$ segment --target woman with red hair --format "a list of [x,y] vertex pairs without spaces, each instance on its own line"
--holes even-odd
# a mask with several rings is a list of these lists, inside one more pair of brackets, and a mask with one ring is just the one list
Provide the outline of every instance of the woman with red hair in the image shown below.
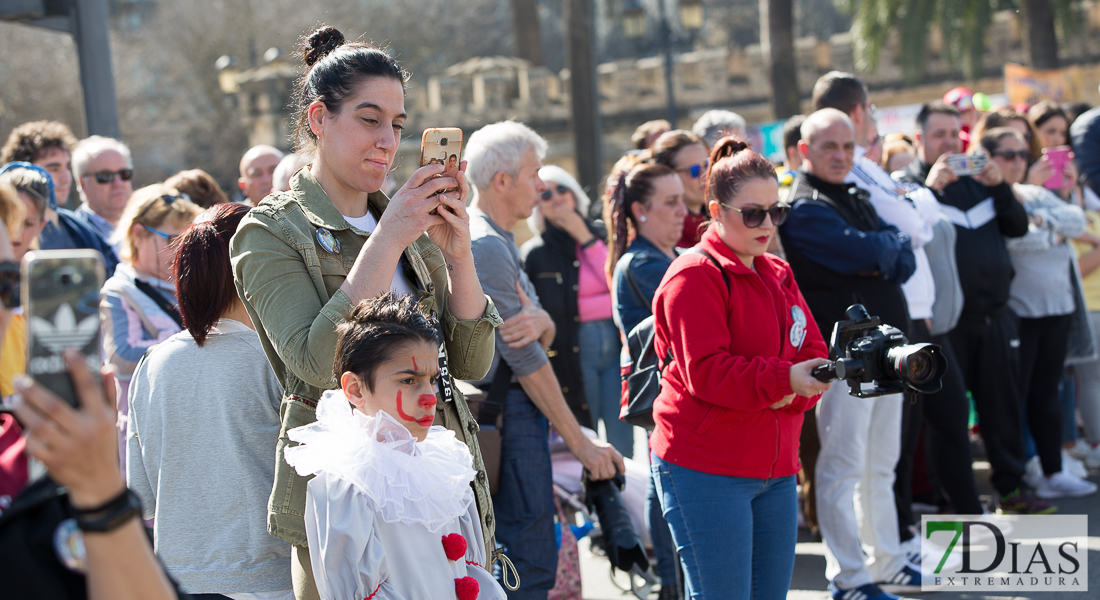
[[796,474],[799,470],[798,445],[804,411],[811,409],[828,385],[810,376],[812,368],[826,362],[826,346],[787,263],[765,251],[790,208],[778,202],[778,184],[773,166],[741,140],[726,137],[713,149],[705,182],[705,199],[712,222],[693,252],[683,254],[671,264],[653,300],[657,356],[670,357],[653,411],[656,427],[650,440],[652,464],[663,510],[686,574],[686,597],[785,599],[793,570],[797,527]]
[[265,592],[273,598],[291,598],[290,544],[267,534],[267,505],[275,470],[275,454],[280,426],[281,387],[264,354],[256,331],[235,289],[228,243],[250,207],[242,204],[217,204],[200,215],[178,238],[172,272],[184,329],[148,351],[138,366],[131,382],[126,472],[128,485],[141,498],[145,519],[154,519],[154,546],[167,571],[195,598],[220,598],[226,595]]

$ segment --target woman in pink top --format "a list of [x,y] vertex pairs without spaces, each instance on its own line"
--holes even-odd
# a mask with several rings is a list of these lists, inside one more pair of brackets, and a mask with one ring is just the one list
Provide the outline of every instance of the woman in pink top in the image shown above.
[[521,247],[525,268],[539,295],[539,301],[555,322],[557,334],[550,350],[550,360],[565,397],[581,425],[596,429],[599,421],[603,419],[608,441],[626,457],[631,457],[633,448],[633,427],[618,419],[620,404],[620,338],[612,317],[611,293],[603,267],[607,259],[606,231],[601,222],[588,220],[589,198],[574,178],[559,166],[545,166],[538,173],[548,186],[528,222],[529,226],[537,235]]

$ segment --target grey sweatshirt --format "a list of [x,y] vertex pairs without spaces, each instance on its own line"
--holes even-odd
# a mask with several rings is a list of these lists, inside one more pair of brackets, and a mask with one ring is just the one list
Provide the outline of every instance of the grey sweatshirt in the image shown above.
[[1007,238],[1006,243],[1015,271],[1010,290],[1009,306],[1022,318],[1039,318],[1073,313],[1075,308],[1075,294],[1073,285],[1075,253],[1068,240],[1082,235],[1087,224],[1082,208],[1062,200],[1045,188],[1026,184],[1015,184],[1013,188],[1019,196],[1031,222],[1027,234],[1019,238]]
[[262,350],[257,334],[239,322],[222,319],[201,349],[187,331],[176,334],[149,351],[134,373],[129,392],[130,401],[127,476],[128,484],[142,500],[145,519],[155,518],[154,546],[168,571],[188,593],[236,593],[291,589],[289,544],[267,534],[267,507],[274,477],[276,443],[280,427],[281,388]]

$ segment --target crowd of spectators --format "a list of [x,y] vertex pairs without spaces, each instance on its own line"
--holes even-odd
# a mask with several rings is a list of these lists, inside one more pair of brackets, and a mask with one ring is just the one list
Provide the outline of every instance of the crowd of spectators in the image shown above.
[[[451,581],[420,580],[403,556],[452,569],[458,598],[545,599],[562,585],[551,440],[557,437],[594,481],[615,478],[636,463],[649,465],[645,517],[661,598],[784,598],[790,584],[799,526],[823,539],[830,592],[836,600],[889,600],[921,589],[920,512],[1051,514],[1057,499],[1095,494],[1088,472],[1100,465],[1100,112],[1048,102],[980,112],[964,87],[922,105],[913,131],[880,136],[868,88],[853,74],[832,72],[816,81],[809,112],[785,123],[781,165],[750,147],[744,118],[727,110],[705,111],[689,130],[657,120],[640,125],[601,189],[585,189],[565,168],[543,164],[548,142],[526,124],[504,120],[471,133],[456,177],[427,164],[400,186],[390,173],[401,140],[408,75],[388,53],[322,26],[303,39],[306,68],[295,97],[294,154],[256,145],[241,157],[238,189],[227,194],[209,174],[193,168],[134,191],[134,159],[124,142],[95,135],[79,141],[63,123],[40,121],[15,127],[0,153],[0,263],[17,264],[29,250],[92,249],[106,266],[99,307],[103,355],[102,382],[72,353],[65,355],[80,402],[73,408],[25,377],[28,328],[20,309],[0,309],[0,393],[15,412],[0,414],[0,564],[35,574],[19,588],[34,597],[299,599],[416,597]],[[856,302],[916,342],[939,344],[948,367],[941,390],[904,403],[901,395],[855,398],[845,381],[821,382],[810,371],[826,363],[831,326]],[[648,433],[620,420],[624,339],[639,327],[651,327],[663,380]],[[67,518],[82,542],[53,559],[18,551]],[[982,500],[973,470],[975,451],[988,459],[995,496]],[[952,157],[967,152],[987,159],[975,174],[960,173]],[[466,403],[458,379],[480,388],[480,403]],[[501,414],[497,447],[482,446],[498,425],[477,410]],[[534,236],[518,246],[513,229],[523,220]],[[416,530],[399,536],[395,522]]]

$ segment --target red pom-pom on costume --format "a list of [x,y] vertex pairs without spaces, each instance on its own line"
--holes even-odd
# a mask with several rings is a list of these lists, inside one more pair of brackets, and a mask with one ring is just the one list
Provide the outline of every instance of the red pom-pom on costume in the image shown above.
[[442,542],[445,553],[449,560],[454,561],[460,560],[465,556],[467,549],[467,542],[463,536],[457,533],[453,533],[442,537]]
[[475,578],[467,576],[462,578],[455,579],[455,583],[456,593],[458,600],[476,600],[479,593],[479,585]]

